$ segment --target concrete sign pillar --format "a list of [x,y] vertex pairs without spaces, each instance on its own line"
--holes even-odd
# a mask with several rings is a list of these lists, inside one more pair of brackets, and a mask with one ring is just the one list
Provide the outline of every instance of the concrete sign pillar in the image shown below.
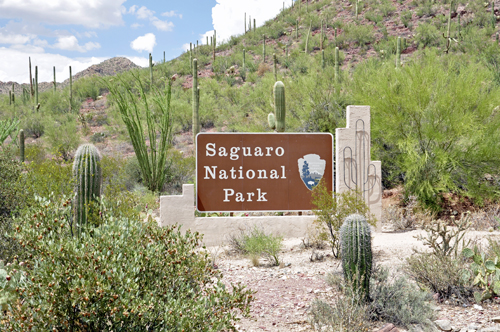
[[335,139],[336,143],[335,150],[335,192],[340,193],[350,190],[358,190],[377,220],[379,230],[382,213],[382,196],[381,165],[381,161],[371,161],[370,156],[370,106],[348,106],[346,112],[346,128],[337,128],[335,134]]

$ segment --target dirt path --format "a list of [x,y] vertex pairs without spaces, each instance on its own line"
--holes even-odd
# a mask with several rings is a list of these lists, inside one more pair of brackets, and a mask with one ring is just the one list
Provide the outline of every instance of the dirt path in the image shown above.
[[[329,272],[342,273],[340,261],[333,258],[330,249],[319,250],[305,249],[302,244],[302,239],[285,239],[284,248],[280,257],[285,266],[279,267],[269,267],[262,258],[259,266],[255,268],[247,257],[231,256],[224,252],[229,247],[214,247],[208,248],[217,258],[216,263],[224,276],[223,280],[226,284],[241,282],[257,292],[252,306],[250,319],[244,319],[238,322],[238,331],[313,331],[309,321],[308,313],[312,302],[316,298],[334,300],[336,294],[324,279]],[[375,263],[389,267],[391,272],[397,272],[406,257],[411,256],[413,247],[425,251],[425,246],[415,238],[417,234],[425,234],[421,229],[408,232],[400,233],[374,233],[372,240],[372,247]],[[447,319],[451,321],[453,327],[458,331],[463,327],[470,327],[472,323],[479,327],[489,327],[497,325],[500,332],[500,324],[491,323],[491,317],[500,316],[500,311],[497,304],[482,304],[481,310],[473,307],[456,307],[441,303],[436,303],[439,319]],[[469,237],[483,239],[489,236],[499,236],[500,232],[470,232]],[[314,251],[317,257],[324,257],[320,260],[310,261]],[[384,323],[376,323],[374,329],[380,328]]]

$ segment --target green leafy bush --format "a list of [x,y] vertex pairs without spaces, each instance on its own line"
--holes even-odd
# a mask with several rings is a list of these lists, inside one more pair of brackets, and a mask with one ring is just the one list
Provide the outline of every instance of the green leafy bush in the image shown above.
[[313,211],[317,218],[314,222],[321,229],[328,229],[330,236],[330,242],[332,249],[333,256],[337,259],[340,255],[340,235],[339,231],[346,217],[352,214],[356,213],[365,217],[368,223],[374,226],[376,225],[376,221],[363,199],[360,199],[360,194],[354,191],[349,191],[339,194],[334,197],[332,192],[328,190],[323,180],[313,189],[312,196],[312,204],[317,207]]
[[276,266],[280,264],[279,254],[282,248],[282,244],[283,238],[280,236],[276,236],[272,234],[267,234],[256,225],[252,228],[247,230],[241,230],[240,235],[233,235],[230,240],[231,245],[236,252],[238,252],[249,255],[254,265],[258,265],[258,259],[262,256],[270,262],[270,264]]
[[[488,184],[484,179],[484,174],[499,174],[500,155],[493,153],[500,141],[500,133],[497,129],[500,125],[500,112],[494,112],[495,107],[500,104],[500,87],[494,83],[494,76],[486,66],[465,56],[449,54],[445,57],[438,57],[435,52],[423,52],[421,56],[415,58],[396,71],[392,62],[381,63],[377,60],[371,60],[355,69],[352,84],[353,97],[357,105],[370,105],[372,117],[372,136],[376,145],[373,145],[372,154],[382,159],[382,166],[402,170],[406,195],[415,195],[425,208],[432,208],[435,212],[440,210],[440,193],[445,192],[457,192],[465,196],[476,198],[479,203],[484,199],[495,195],[495,187]],[[390,154],[384,156],[383,152],[387,147],[393,150]]]
[[201,237],[188,231],[183,236],[177,226],[161,228],[151,221],[145,223],[121,218],[116,218],[110,213],[103,214],[103,224],[78,238],[73,236],[70,200],[60,202],[37,198],[38,205],[18,219],[13,236],[31,254],[28,260],[10,267],[24,272],[27,281],[25,286],[18,289],[19,302],[9,304],[7,320],[3,320],[3,329],[14,331],[39,330],[119,331],[152,330],[218,331],[222,329],[234,329],[233,322],[237,320],[237,313],[248,315],[252,292],[239,285],[232,285],[230,292],[222,283],[220,272],[212,269],[207,254],[199,254],[196,250]]
[[9,262],[13,260],[15,256],[23,256],[23,251],[21,246],[10,238],[6,234],[12,230],[12,218],[21,212],[21,210],[29,204],[30,196],[24,188],[24,179],[21,177],[24,170],[23,164],[16,160],[12,151],[4,148],[0,150],[0,259]]

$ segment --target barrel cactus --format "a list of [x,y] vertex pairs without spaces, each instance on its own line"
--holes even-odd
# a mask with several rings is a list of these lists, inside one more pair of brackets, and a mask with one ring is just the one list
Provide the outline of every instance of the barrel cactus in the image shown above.
[[285,117],[286,113],[285,100],[285,89],[284,85],[281,81],[277,81],[274,86],[274,95],[275,103],[274,101],[275,112],[268,115],[268,122],[271,129],[275,129],[278,132],[285,132]]
[[74,223],[77,235],[80,235],[82,231],[87,227],[88,222],[88,218],[91,213],[92,202],[94,202],[100,197],[101,189],[101,183],[102,179],[101,174],[101,168],[100,164],[101,158],[99,151],[93,144],[83,144],[76,150],[73,168],[73,175],[75,179],[74,214]]
[[371,236],[371,231],[365,217],[358,214],[352,214],[345,219],[343,224],[340,229],[341,251],[342,264],[345,280],[353,285],[353,289],[359,291],[361,296],[367,299],[369,296],[369,287],[372,265]]

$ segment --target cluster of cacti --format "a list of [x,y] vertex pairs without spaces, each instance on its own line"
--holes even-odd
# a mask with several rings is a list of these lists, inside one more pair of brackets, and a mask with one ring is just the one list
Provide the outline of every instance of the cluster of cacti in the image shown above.
[[274,106],[275,110],[273,114],[272,111],[268,116],[268,123],[271,129],[273,129],[277,132],[285,132],[285,118],[286,114],[285,95],[285,89],[284,85],[281,81],[277,81],[274,85]]
[[363,298],[369,298],[369,288],[372,265],[371,234],[370,226],[367,222],[365,217],[357,214],[354,214],[347,217],[340,229],[341,252],[342,266],[345,280],[352,285],[354,290],[358,290]]
[[83,144],[76,150],[73,166],[73,175],[75,179],[74,200],[73,208],[74,210],[74,218],[73,223],[75,232],[79,236],[88,227],[88,216],[92,213],[91,208],[92,203],[96,201],[100,196],[101,192],[101,164],[100,166],[101,157],[97,148],[92,144]]
[[200,130],[199,119],[199,97],[198,82],[197,78],[198,76],[197,59],[193,59],[193,64],[192,62],[193,70],[193,84],[192,88],[193,92],[192,97],[193,95],[193,112],[192,125],[193,139],[193,143],[196,144],[196,136],[199,132]]

